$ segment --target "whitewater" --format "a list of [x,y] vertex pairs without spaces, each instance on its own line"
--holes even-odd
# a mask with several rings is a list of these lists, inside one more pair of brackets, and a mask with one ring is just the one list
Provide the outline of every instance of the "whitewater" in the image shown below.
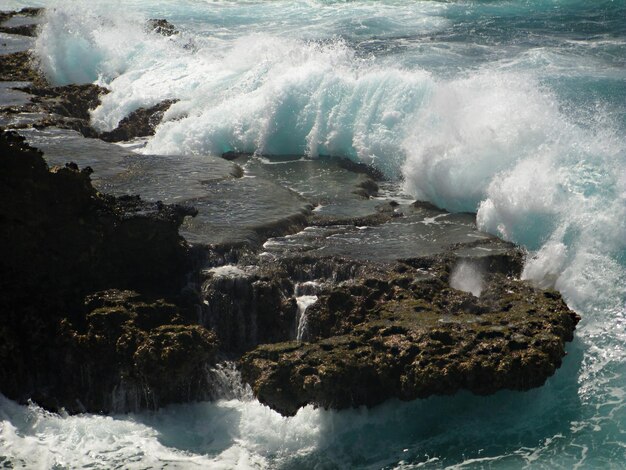
[[[542,287],[557,289],[582,318],[561,369],[539,389],[480,397],[466,393],[411,402],[390,401],[371,409],[328,411],[307,407],[291,418],[285,418],[257,402],[229,368],[216,371],[225,385],[224,398],[211,402],[171,406],[158,411],[114,416],[52,414],[32,404],[24,407],[0,396],[0,467],[5,460],[29,468],[464,468],[625,468],[626,459],[626,2],[622,0],[430,1],[231,0],[33,1],[3,0],[1,10],[43,5],[47,8],[34,49],[43,69],[52,84],[96,83],[111,89],[91,116],[95,128],[108,131],[133,110],[175,98],[156,134],[137,150],[149,154],[218,155],[231,150],[269,155],[343,156],[376,166],[414,198],[426,200],[451,211],[476,212],[478,227],[528,249],[523,276]],[[148,18],[167,18],[181,33],[167,38],[147,32],[144,25]]]

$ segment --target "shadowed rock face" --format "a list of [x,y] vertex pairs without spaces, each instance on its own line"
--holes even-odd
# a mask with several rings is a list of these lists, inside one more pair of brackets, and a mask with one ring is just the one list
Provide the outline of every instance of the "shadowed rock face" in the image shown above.
[[121,412],[146,408],[155,408],[167,404],[208,398],[210,387],[206,368],[213,362],[218,341],[212,332],[200,326],[191,324],[189,315],[177,306],[164,300],[146,298],[133,291],[107,290],[86,297],[81,318],[73,321],[68,318],[61,320],[54,350],[51,352],[63,366],[57,377],[46,377],[46,383],[52,393],[42,393],[37,387],[32,394],[33,399],[49,408],[56,409],[62,406],[71,411]]
[[177,232],[184,217],[196,213],[192,208],[145,202],[134,196],[116,198],[99,193],[90,185],[90,167],[80,171],[74,163],[49,170],[39,151],[26,145],[21,137],[11,132],[1,132],[0,137],[0,297],[0,391],[15,400],[32,398],[52,410],[63,406],[70,411],[123,411],[132,407],[155,406],[202,397],[206,388],[204,367],[211,362],[217,343],[215,336],[203,327],[191,324],[197,317],[192,305],[179,294],[191,265],[187,244]]

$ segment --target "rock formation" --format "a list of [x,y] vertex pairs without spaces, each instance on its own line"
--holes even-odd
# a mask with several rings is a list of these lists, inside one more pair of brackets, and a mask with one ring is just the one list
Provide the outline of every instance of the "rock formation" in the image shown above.
[[194,323],[197,318],[193,303],[180,294],[192,262],[187,245],[177,230],[184,217],[195,213],[192,208],[145,202],[133,196],[116,198],[99,193],[90,185],[90,168],[80,170],[73,164],[50,170],[37,150],[26,145],[21,137],[11,132],[1,132],[0,137],[0,258],[2,313],[0,317],[0,381],[3,394],[18,400],[31,398],[52,409],[63,407],[72,411],[121,411],[130,406],[152,406],[202,397],[206,386],[204,367],[212,361],[217,342],[213,333]]

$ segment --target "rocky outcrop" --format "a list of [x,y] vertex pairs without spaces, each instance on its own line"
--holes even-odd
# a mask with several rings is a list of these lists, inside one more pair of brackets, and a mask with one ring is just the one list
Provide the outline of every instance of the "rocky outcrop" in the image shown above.
[[20,90],[35,96],[31,101],[40,105],[49,113],[56,114],[65,117],[87,120],[90,118],[89,111],[96,108],[100,103],[100,97],[109,92],[106,88],[92,84],[86,84],[82,85],[68,85],[56,87],[43,87],[31,86],[23,88]]
[[[217,344],[214,334],[192,322],[197,319],[193,298],[181,294],[192,261],[187,244],[177,232],[185,216],[196,214],[192,208],[145,202],[135,195],[117,198],[99,193],[90,185],[90,168],[79,170],[75,164],[49,169],[38,150],[28,147],[16,133],[2,132],[0,138],[0,295],[2,302],[0,318],[0,391],[11,398],[21,400],[32,398],[54,410],[61,406],[73,411],[97,411],[124,410],[128,406],[153,406],[202,397],[201,391],[205,389],[203,368],[211,361]],[[102,294],[93,293],[111,289],[118,290]]]
[[101,105],[101,97],[109,93],[109,89],[93,84],[73,84],[55,87],[48,86],[45,79],[38,70],[35,59],[30,52],[26,51],[0,56],[0,81],[25,81],[34,83],[18,89],[33,96],[30,104],[19,109],[9,109],[4,112],[45,112],[47,116],[31,125],[36,128],[55,127],[76,130],[86,137],[97,138],[110,142],[116,142],[153,135],[164,114],[176,100],[165,100],[151,107],[137,109],[120,121],[116,129],[100,133],[90,125],[90,111]]
[[156,105],[148,108],[139,108],[120,121],[116,129],[112,131],[99,134],[98,137],[105,141],[112,142],[126,141],[138,137],[144,137],[154,135],[157,126],[162,120],[164,114],[176,100],[164,100]]
[[[565,343],[571,340],[579,316],[569,310],[557,292],[539,290],[519,279],[523,263],[523,253],[516,247],[476,230],[471,214],[449,214],[427,203],[404,205],[390,203],[394,216],[374,226],[326,225],[313,226],[298,234],[268,241],[260,260],[241,259],[239,265],[258,264],[255,270],[237,274],[235,266],[230,268],[235,285],[249,286],[250,272],[258,279],[281,280],[282,306],[292,297],[299,305],[290,335],[277,344],[275,338],[257,338],[261,345],[243,355],[241,362],[242,375],[260,401],[285,415],[293,415],[306,404],[336,409],[363,405],[372,406],[392,397],[407,400],[438,394],[451,394],[463,388],[482,395],[505,389],[523,390],[540,385],[557,370],[565,353]],[[247,289],[240,289],[228,305],[252,299]],[[265,312],[264,322],[283,315],[281,307]],[[209,307],[215,304],[211,296],[206,297]]]
[[455,261],[445,256],[400,263],[383,270],[363,266],[358,277],[323,288],[316,303],[307,309],[307,342],[286,342],[261,346],[243,356],[241,363],[244,381],[250,383],[258,399],[284,415],[293,415],[305,404],[337,409],[364,405],[371,406],[393,397],[408,400],[439,394],[451,394],[463,388],[479,394],[490,394],[502,389],[524,390],[541,385],[559,366],[565,353],[564,344],[572,339],[578,316],[567,308],[558,293],[538,290],[526,283],[499,273],[489,274],[480,297],[449,287],[449,274]]
[[[80,132],[84,137],[101,139],[108,142],[116,142],[130,140],[137,137],[144,137],[153,135],[164,114],[176,100],[165,100],[150,108],[139,108],[123,119],[114,130],[100,133],[90,125],[90,111],[100,105],[102,96],[109,93],[108,89],[94,84],[70,85],[55,87],[42,86],[39,79],[39,85],[20,88],[19,90],[32,95],[31,104],[25,108],[31,112],[35,111],[48,113],[47,117],[36,122],[32,126],[36,128],[56,127],[63,129],[71,129]],[[15,59],[16,63],[21,60],[28,61],[27,55]],[[22,80],[33,79],[23,75]],[[26,66],[24,70],[29,70],[30,66]],[[7,80],[13,78],[7,76]]]
[[89,112],[100,104],[100,97],[109,92],[106,88],[91,84],[69,85],[56,87],[38,86],[30,86],[19,89],[32,95],[30,109],[36,111],[47,113],[47,116],[32,125],[39,129],[53,126],[59,128],[76,130],[86,137],[94,138],[98,137],[98,133],[89,123],[90,116]]
[[[62,366],[44,380],[54,392],[42,395],[38,388],[31,395],[37,402],[55,410],[61,406],[71,411],[124,411],[158,407],[173,402],[184,402],[206,398],[210,386],[206,367],[213,363],[218,343],[214,334],[201,326],[190,324],[190,320],[179,307],[162,299],[150,300],[133,291],[108,290],[87,296],[85,300],[82,321],[61,320],[52,354]],[[76,397],[73,403],[68,397]]]
[[146,28],[149,32],[153,32],[167,37],[179,34],[174,25],[170,23],[167,19],[149,19],[147,22]]
[[39,86],[44,86],[46,81],[42,74],[39,72],[33,56],[27,51],[22,51],[9,54],[0,55],[0,81],[27,81],[35,83]]

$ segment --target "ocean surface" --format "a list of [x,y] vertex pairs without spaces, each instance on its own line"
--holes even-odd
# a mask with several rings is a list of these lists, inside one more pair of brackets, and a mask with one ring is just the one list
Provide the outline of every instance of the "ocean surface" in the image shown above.
[[[20,406],[0,396],[0,462],[28,468],[311,468],[626,469],[626,2],[622,0],[398,1],[246,0],[2,1],[2,10],[42,4],[48,8],[35,49],[52,83],[95,82],[111,88],[91,120],[100,130],[110,130],[130,111],[171,97],[180,100],[166,113],[165,121],[141,151],[153,154],[218,155],[227,150],[254,151],[270,154],[340,155],[375,165],[412,195],[453,211],[475,211],[479,227],[529,249],[524,276],[543,287],[556,287],[582,318],[561,369],[543,387],[527,392],[502,392],[483,398],[466,393],[406,403],[391,400],[376,408],[333,412],[305,407],[294,418],[284,418],[254,400],[229,369],[220,370],[229,393],[220,401],[172,406],[159,411],[116,416],[50,414],[35,406]],[[147,18],[168,18],[181,32],[170,38],[144,32]]]

